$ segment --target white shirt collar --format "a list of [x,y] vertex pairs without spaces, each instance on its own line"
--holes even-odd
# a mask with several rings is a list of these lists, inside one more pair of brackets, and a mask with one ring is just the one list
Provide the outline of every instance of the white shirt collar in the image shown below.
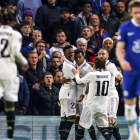
[[86,63],[86,60],[84,60],[84,62],[79,66],[78,67],[78,68],[82,68]]
[[65,61],[69,64],[75,67],[75,61],[72,62],[65,58]]
[[132,18],[131,21],[134,26],[139,27],[140,27],[140,25],[135,22],[134,18]]
[[106,67],[109,63],[109,60],[106,61]]
[[110,15],[110,13],[107,17],[106,19],[103,14],[102,15],[104,20],[107,21]]

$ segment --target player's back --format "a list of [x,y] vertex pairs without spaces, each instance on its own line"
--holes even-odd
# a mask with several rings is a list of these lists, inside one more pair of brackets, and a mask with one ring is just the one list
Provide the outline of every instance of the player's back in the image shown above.
[[[1,26],[0,29],[0,79],[9,79],[15,77],[17,74],[17,68],[15,63],[15,59],[14,55],[18,48],[19,51],[21,47],[21,38],[22,40],[21,34],[15,31],[9,26]],[[17,46],[19,47],[16,47]]]
[[94,72],[90,72],[89,75],[91,80],[89,84],[89,91],[87,99],[86,106],[90,106],[93,111],[96,112],[106,112],[108,97],[108,90],[109,84],[111,77],[111,75],[109,71],[98,71]]

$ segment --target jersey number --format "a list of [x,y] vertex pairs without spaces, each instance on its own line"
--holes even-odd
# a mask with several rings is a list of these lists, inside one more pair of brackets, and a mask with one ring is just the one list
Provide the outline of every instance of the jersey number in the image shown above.
[[[101,86],[100,81],[96,81],[97,85],[97,94],[95,96],[107,96],[108,95],[108,91],[109,81],[103,81],[101,91],[100,90],[100,84]],[[106,87],[106,92],[105,89],[105,85]],[[101,95],[100,94],[101,92]]]
[[6,39],[1,39],[1,40],[0,44],[1,42],[0,46],[3,45],[4,45],[4,47],[1,51],[1,57],[6,57],[4,58],[10,57],[10,54],[6,55],[4,55],[4,53],[8,46],[8,40]]

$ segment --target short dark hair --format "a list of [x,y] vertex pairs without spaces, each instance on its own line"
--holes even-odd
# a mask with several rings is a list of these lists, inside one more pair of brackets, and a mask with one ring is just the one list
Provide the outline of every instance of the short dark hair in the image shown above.
[[87,4],[90,4],[92,8],[92,3],[90,1],[86,0],[83,4],[82,7]]
[[66,45],[63,50],[64,54],[66,50],[72,48],[74,48],[70,45]]
[[52,56],[51,59],[51,63],[54,57],[55,58],[59,59],[60,62],[60,58],[56,56]]
[[65,33],[65,31],[61,29],[58,29],[56,33],[56,37],[58,33],[59,34],[63,32]]
[[103,47],[98,51],[103,50],[105,50],[109,55],[109,51],[105,48]]
[[87,26],[86,26],[82,28],[82,31],[86,28],[90,29],[91,33],[93,31]]
[[83,50],[79,49],[76,49],[75,51],[75,55],[81,53],[84,57],[84,53]]
[[56,75],[57,72],[62,72],[62,70],[57,70],[54,75],[55,77]]
[[44,40],[40,40],[36,42],[35,47],[37,47],[39,43],[44,43],[46,48],[46,42]]
[[98,70],[104,69],[104,71],[106,66],[105,65],[105,59],[101,57],[96,57],[94,60],[94,62],[96,69],[100,69]]
[[47,75],[52,75],[53,78],[53,74],[47,71],[47,72],[44,73],[44,77],[43,78]]
[[20,26],[22,28],[24,26],[25,26],[29,25],[30,27],[30,23],[26,21],[23,21]]

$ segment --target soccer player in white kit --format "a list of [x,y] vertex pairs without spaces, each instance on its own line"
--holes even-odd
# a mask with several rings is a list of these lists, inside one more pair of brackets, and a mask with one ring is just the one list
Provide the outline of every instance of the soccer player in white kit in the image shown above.
[[108,127],[107,107],[108,99],[108,90],[109,84],[111,77],[111,75],[109,71],[105,71],[105,60],[102,58],[96,57],[94,61],[94,69],[97,71],[88,73],[82,78],[80,78],[77,70],[73,70],[73,75],[74,73],[76,81],[79,85],[80,84],[84,83],[85,84],[89,83],[89,92],[87,98],[86,104],[85,104],[80,117],[79,127],[77,133],[78,133],[76,136],[76,140],[78,140],[82,139],[81,134],[83,128],[89,129],[93,123],[93,119],[95,119],[96,124],[99,130],[102,134],[106,140],[110,140],[110,135],[109,135],[107,127]]
[[72,72],[72,69],[75,69],[74,52],[73,47],[70,45],[68,45],[63,48],[64,53],[65,57],[65,61],[64,61],[62,70],[63,74],[63,78],[64,77],[67,79],[71,79],[69,83],[68,81],[68,84],[63,84],[59,92],[59,98],[61,106],[61,121],[59,129],[59,132],[61,140],[67,140],[70,130],[72,126],[75,122],[76,108],[76,83],[74,81],[75,78]]
[[[77,49],[76,51],[75,49],[75,54],[76,68],[79,72],[79,77],[81,78],[85,76],[88,72],[92,72],[94,71],[92,67],[88,64],[84,58],[84,54],[83,50],[79,49]],[[87,91],[88,87],[88,84],[77,84],[76,99],[77,100],[76,105],[76,112],[75,127],[75,131],[77,131],[80,118],[81,113],[84,105],[83,102],[84,101],[78,102],[79,99],[81,99],[81,93],[84,97],[85,95],[88,90]],[[92,140],[96,140],[95,130],[93,126],[93,125],[89,128],[91,129],[88,129],[89,134]],[[84,136],[84,131],[83,129],[83,134],[80,134]]]
[[116,79],[121,80],[122,78],[122,74],[118,71],[116,67],[113,63],[109,62],[108,57],[109,59],[109,54],[107,50],[103,48],[101,48],[98,53],[98,57],[101,57],[105,59],[106,63],[106,68],[111,74],[111,80],[109,85],[108,94],[109,95],[107,111],[108,113],[109,128],[110,135],[112,135],[112,132],[116,140],[121,140],[121,135],[120,137],[119,129],[117,125],[114,120],[116,117],[118,107],[119,99],[118,93],[115,86],[115,78],[118,78]]
[[13,140],[14,124],[15,119],[15,115],[14,110],[15,110],[14,106],[14,102],[16,102],[18,101],[18,97],[19,81],[17,75],[17,68],[15,62],[15,60],[22,64],[22,69],[26,71],[28,68],[28,63],[26,59],[24,58],[20,52],[21,46],[22,37],[21,34],[16,31],[13,30],[11,26],[10,28],[10,24],[12,24],[12,14],[6,10],[2,10],[0,16],[0,21],[1,25],[0,30],[0,99],[3,95],[5,103],[5,111],[7,115],[7,136],[8,140]]

